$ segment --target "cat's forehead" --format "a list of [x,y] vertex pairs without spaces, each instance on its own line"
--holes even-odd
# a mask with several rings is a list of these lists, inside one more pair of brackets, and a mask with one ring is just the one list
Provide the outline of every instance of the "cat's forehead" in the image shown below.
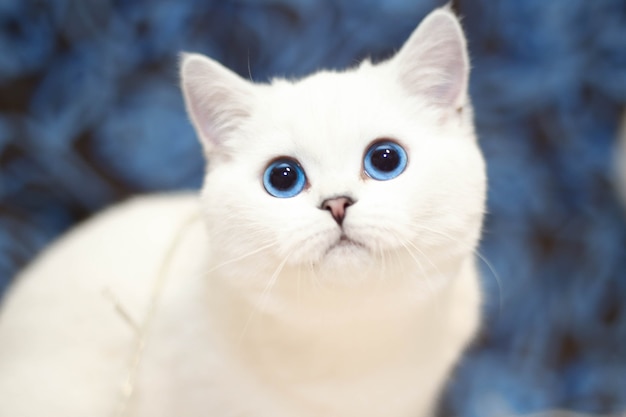
[[258,105],[257,122],[264,126],[277,146],[286,147],[294,147],[298,151],[329,160],[336,154],[362,152],[364,146],[378,137],[393,135],[396,116],[400,124],[402,118],[395,107],[398,101],[393,99],[394,89],[383,79],[368,69],[360,69],[344,73],[321,72],[295,83],[282,80],[275,81],[264,93]]
[[304,123],[315,122],[319,127],[352,128],[364,121],[364,117],[372,114],[377,107],[376,101],[382,99],[381,95],[389,92],[389,83],[369,68],[361,68],[343,72],[331,72],[325,71],[314,74],[297,82],[291,82],[284,80],[275,80],[268,92],[268,102],[273,106],[267,108],[277,116],[287,116],[291,121]]

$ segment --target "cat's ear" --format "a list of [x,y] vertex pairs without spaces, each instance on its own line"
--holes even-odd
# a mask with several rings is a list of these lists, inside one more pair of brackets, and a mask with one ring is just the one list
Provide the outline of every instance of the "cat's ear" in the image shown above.
[[468,92],[469,62],[467,51],[466,40],[459,22],[453,12],[446,8],[440,8],[430,13],[421,23],[392,60],[403,88],[411,94],[422,97],[430,104],[445,109],[459,110],[466,104]]
[[230,134],[242,119],[249,117],[251,113],[251,102],[255,93],[253,84],[245,80],[217,62],[203,55],[186,53],[181,56],[182,60],[180,73],[182,87],[186,108],[207,155],[208,154],[219,151]]

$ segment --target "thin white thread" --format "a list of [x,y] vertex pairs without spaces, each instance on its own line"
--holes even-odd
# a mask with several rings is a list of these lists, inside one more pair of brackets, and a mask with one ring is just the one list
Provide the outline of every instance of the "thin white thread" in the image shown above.
[[116,311],[121,317],[134,331],[137,336],[137,340],[130,361],[129,367],[126,378],[122,385],[117,407],[113,415],[116,417],[124,417],[129,410],[129,406],[136,388],[136,382],[139,368],[142,359],[148,336],[148,332],[154,318],[162,291],[166,281],[167,274],[176,250],[189,226],[201,217],[197,212],[185,219],[178,228],[174,237],[165,254],[165,256],[159,267],[155,284],[152,290],[150,301],[145,318],[140,326],[132,319],[125,308],[119,302],[115,296],[109,290],[104,293],[112,302]]

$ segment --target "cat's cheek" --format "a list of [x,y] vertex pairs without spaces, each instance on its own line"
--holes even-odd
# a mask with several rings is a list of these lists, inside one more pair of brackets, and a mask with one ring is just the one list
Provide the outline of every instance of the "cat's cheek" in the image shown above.
[[277,199],[267,200],[259,204],[258,216],[254,221],[273,236],[271,240],[275,243],[270,250],[270,255],[275,258],[278,263],[283,263],[294,266],[301,264],[308,265],[315,261],[321,256],[320,252],[325,246],[329,245],[331,240],[339,237],[339,231],[335,230],[336,224],[328,219],[326,213],[311,207],[305,196],[289,199]]
[[409,187],[416,187],[410,177],[406,176],[405,178],[399,177],[391,181],[374,183],[369,184],[368,191],[361,199],[346,219],[344,226],[348,235],[362,242],[366,242],[376,252],[395,250],[412,237],[413,219],[415,217],[416,205],[414,201],[419,200],[412,195],[414,191]]
[[340,235],[337,233],[326,232],[322,231],[314,234],[304,233],[296,238],[291,237],[287,248],[288,252],[288,263],[292,265],[314,266],[322,262],[326,252],[334,240],[338,240]]

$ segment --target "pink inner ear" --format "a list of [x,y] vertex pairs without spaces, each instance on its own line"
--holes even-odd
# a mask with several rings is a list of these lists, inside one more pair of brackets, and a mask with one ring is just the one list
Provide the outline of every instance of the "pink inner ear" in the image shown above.
[[469,68],[465,39],[460,26],[455,16],[450,12],[438,10],[427,17],[411,36],[396,57],[400,70],[401,82],[410,93],[423,97],[431,104],[441,107],[457,108],[463,105],[465,101]]
[[218,63],[204,56],[194,54],[185,56],[181,71],[182,87],[188,112],[196,130],[206,151],[210,152],[220,147],[230,131],[238,125],[242,118],[249,117],[249,100],[253,93],[252,85]]
[[458,43],[446,40],[444,45],[440,45],[438,49],[433,49],[428,52],[424,60],[425,64],[431,65],[440,71],[432,72],[431,86],[426,86],[426,94],[430,100],[437,104],[456,107],[457,98],[464,93],[465,85],[465,80],[467,68],[463,59],[464,52]]

